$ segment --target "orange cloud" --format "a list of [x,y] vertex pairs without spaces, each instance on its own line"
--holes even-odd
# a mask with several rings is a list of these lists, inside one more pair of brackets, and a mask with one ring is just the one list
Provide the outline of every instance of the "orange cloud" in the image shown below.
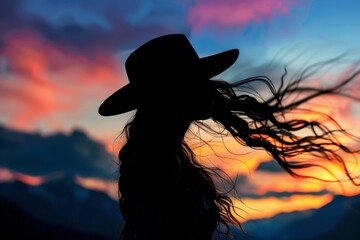
[[31,186],[38,186],[46,182],[46,178],[41,176],[33,176],[25,174],[19,173],[14,173],[14,179],[15,179],[24,183]]
[[[275,192],[279,193],[284,192],[301,192],[305,193],[326,191],[334,194],[335,195],[354,196],[360,194],[360,187],[353,184],[350,181],[336,182],[334,176],[332,176],[327,172],[319,168],[309,168],[302,170],[304,174],[320,178],[324,180],[329,180],[334,182],[329,182],[305,178],[295,178],[284,172],[279,173],[260,171],[256,171],[250,176],[248,176],[247,182],[241,186],[240,192],[253,193],[260,196],[270,192]],[[335,173],[337,178],[340,179],[344,177],[344,175],[339,169],[337,173],[331,165],[326,166]]]
[[231,139],[227,139],[224,147],[223,143],[219,143],[211,146],[205,145],[200,148],[195,149],[194,153],[198,154],[202,164],[212,167],[217,167],[225,171],[228,175],[233,177],[240,174],[244,175],[248,175],[254,172],[261,162],[268,161],[272,158],[267,152],[263,151],[258,151],[239,145],[236,141]]
[[[192,132],[199,134],[203,140],[207,140],[207,144],[203,144],[203,142],[199,141],[198,136],[193,136],[191,132],[187,135],[186,140],[192,148],[194,152],[198,156],[201,163],[209,167],[214,167],[219,168],[226,172],[229,176],[234,177],[240,174],[243,175],[248,175],[254,172],[261,162],[268,161],[272,158],[266,151],[256,150],[241,145],[233,138],[229,136],[223,137],[225,138],[211,136],[204,131],[196,128],[191,128]],[[210,121],[207,124],[213,125],[215,123]]]
[[107,89],[114,88],[122,78],[122,73],[119,62],[111,53],[99,52],[88,56],[84,56],[77,53],[55,47],[37,36],[29,32],[24,31],[8,36],[5,40],[5,44],[3,49],[3,53],[10,68],[10,72],[2,74],[2,81],[0,81],[0,93],[2,100],[1,104],[2,114],[6,115],[9,120],[9,124],[13,127],[25,129],[32,129],[40,123],[56,128],[60,128],[64,125],[58,118],[62,115],[69,116],[83,106],[86,101],[92,100],[97,97],[99,98],[108,93]]
[[239,210],[235,211],[241,216],[238,220],[241,222],[244,222],[250,220],[266,218],[270,218],[280,213],[289,213],[295,211],[301,211],[320,208],[325,205],[332,201],[333,197],[331,194],[326,194],[318,196],[310,195],[293,195],[289,197],[284,198],[280,198],[270,197],[257,199],[245,198],[241,199],[241,201],[237,199],[233,199],[235,207]]
[[77,176],[75,180],[77,184],[84,187],[92,190],[99,191],[106,193],[108,196],[117,201],[119,199],[118,190],[118,185],[117,180],[111,181],[112,180],[107,180],[96,178],[85,178]]
[[274,173],[258,171],[248,178],[249,184],[245,191],[253,192],[260,196],[268,192],[318,192],[323,190],[324,188],[323,184],[316,184],[312,182],[307,179],[297,179],[284,172],[282,173]]
[[284,15],[288,14],[290,9],[301,1],[293,0],[288,1],[282,0],[260,0],[240,1],[232,0],[218,1],[212,0],[214,1],[200,1],[190,10],[188,18],[189,21],[196,30],[209,24],[223,26],[236,26],[243,27],[249,23],[258,22],[270,19],[278,15]]
[[0,168],[0,184],[1,182],[5,182],[18,181],[24,183],[31,186],[38,186],[55,179],[63,178],[65,176],[61,173],[55,173],[46,175],[36,176],[31,175],[13,171],[7,168]]

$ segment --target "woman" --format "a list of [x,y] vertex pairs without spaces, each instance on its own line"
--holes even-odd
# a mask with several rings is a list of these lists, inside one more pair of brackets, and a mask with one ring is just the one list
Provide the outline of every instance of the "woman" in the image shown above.
[[[210,133],[221,134],[211,125],[206,125],[204,120],[210,119],[243,145],[269,152],[278,163],[289,173],[294,176],[302,176],[295,170],[312,166],[317,164],[288,160],[304,153],[310,153],[340,164],[350,180],[357,184],[349,172],[343,159],[332,147],[337,147],[348,153],[357,152],[338,142],[335,136],[338,132],[349,134],[340,128],[335,131],[328,129],[320,122],[298,119],[286,120],[285,115],[311,99],[328,94],[341,94],[342,85],[351,81],[358,73],[344,80],[341,84],[327,89],[303,88],[298,85],[302,78],[275,89],[270,80],[265,77],[245,79],[232,84],[224,81],[210,79],[228,69],[237,59],[240,51],[233,49],[206,57],[200,58],[184,34],[169,34],[154,39],[144,44],[131,53],[125,63],[129,84],[119,89],[102,103],[98,112],[104,116],[111,116],[137,109],[135,116],[125,127],[126,142],[119,152],[120,169],[119,190],[121,195],[120,208],[126,223],[120,239],[143,240],[152,239],[211,240],[214,234],[224,228],[229,236],[229,226],[234,225],[242,229],[235,212],[231,198],[216,188],[213,172],[200,164],[195,155],[184,139],[192,124],[196,124]],[[263,100],[241,89],[249,82],[260,81],[266,83],[272,93],[271,97]],[[300,93],[308,93],[295,101],[285,104],[287,95],[295,95]],[[310,129],[306,136],[298,135],[299,130]]]

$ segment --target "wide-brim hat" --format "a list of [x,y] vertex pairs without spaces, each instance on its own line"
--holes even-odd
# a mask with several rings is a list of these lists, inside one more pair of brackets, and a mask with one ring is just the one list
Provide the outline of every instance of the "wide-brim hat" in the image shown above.
[[[239,53],[239,49],[232,49],[212,55],[200,58],[186,36],[183,34],[168,34],[153,39],[142,45],[130,54],[125,63],[125,67],[128,77],[129,83],[119,89],[107,98],[100,106],[98,110],[99,114],[103,116],[111,116],[121,114],[136,109],[142,100],[142,97],[145,92],[147,97],[151,97],[152,91],[154,95],[163,90],[164,87],[171,86],[167,91],[176,91],[178,85],[185,85],[190,87],[195,84],[194,81],[208,80],[226,70],[237,60]],[[202,77],[196,78],[187,77],[192,74]]]

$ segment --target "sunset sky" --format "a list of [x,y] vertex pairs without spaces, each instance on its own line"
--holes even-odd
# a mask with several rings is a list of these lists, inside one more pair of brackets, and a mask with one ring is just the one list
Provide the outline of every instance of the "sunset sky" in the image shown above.
[[[157,36],[170,33],[185,33],[201,57],[236,48],[241,51],[235,66],[220,76],[228,81],[255,75],[267,75],[275,78],[281,76],[284,65],[288,65],[290,72],[304,67],[304,65],[331,58],[346,52],[347,64],[333,66],[325,73],[314,77],[309,84],[319,86],[336,82],[348,71],[352,63],[360,60],[360,0],[210,0],[206,1],[194,0],[101,0],[69,0],[57,1],[35,0],[9,0],[0,2],[0,125],[27,132],[39,132],[45,136],[58,132],[70,133],[74,129],[82,129],[92,138],[104,144],[109,151],[116,154],[117,147],[115,139],[134,112],[112,117],[101,117],[97,111],[100,104],[109,95],[128,82],[123,64],[129,53],[141,44]],[[256,152],[241,148],[229,140],[228,147],[243,154],[237,160],[229,161],[213,158],[209,149],[204,148],[195,150],[207,156],[203,160],[205,164],[212,163],[223,168],[232,176],[240,175],[239,188],[249,208],[259,208],[247,218],[270,217],[277,213],[321,207],[330,201],[335,194],[354,196],[360,193],[360,189],[345,182],[342,189],[338,184],[321,183],[313,180],[295,179],[274,165],[271,157],[265,152]],[[328,97],[317,103],[316,108],[331,115],[347,128],[354,132],[360,133],[360,106],[347,100]],[[116,188],[114,182],[96,178],[88,179],[80,176],[76,179],[81,185],[106,191],[116,197],[112,189]],[[1,174],[23,180],[32,184],[41,184],[41,178],[18,173],[14,175],[7,169],[1,169]],[[307,174],[332,178],[320,169],[308,169]],[[353,86],[353,91],[360,90],[360,77]],[[226,150],[219,146],[217,152],[227,156]],[[349,160],[350,168],[356,164]]]

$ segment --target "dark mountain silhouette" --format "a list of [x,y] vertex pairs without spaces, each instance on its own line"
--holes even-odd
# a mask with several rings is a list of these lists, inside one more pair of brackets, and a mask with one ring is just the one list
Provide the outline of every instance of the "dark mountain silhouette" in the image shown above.
[[[123,223],[118,207],[118,203],[103,193],[90,190],[79,186],[68,179],[52,181],[36,187],[19,182],[5,183],[0,184],[0,191],[1,231],[12,234],[12,238],[30,236],[28,239],[65,239],[114,240],[118,239]],[[248,235],[233,229],[234,239],[259,240],[283,240],[287,239],[292,240],[333,240],[337,239],[346,240],[359,239],[360,231],[356,224],[360,222],[360,196],[348,197],[336,196],[332,202],[317,210],[310,210],[301,212],[283,213],[268,219],[252,220],[245,222],[243,226]],[[216,240],[225,240],[223,236],[219,235]],[[21,232],[17,231],[20,226]]]
[[[16,219],[22,219],[20,223],[24,226],[21,234],[25,234],[27,230],[30,236],[32,234],[38,235],[43,230],[44,234],[55,235],[61,230],[75,238],[80,234],[91,237],[94,239],[118,239],[120,231],[122,227],[122,221],[117,202],[113,200],[103,193],[90,190],[79,186],[67,179],[65,180],[55,180],[36,187],[27,185],[20,182],[4,183],[0,184],[0,197],[5,205],[1,207],[8,210],[5,215],[12,215],[12,220],[6,225],[8,229],[16,229],[17,223]],[[2,217],[2,222],[7,222],[7,217]],[[32,228],[33,222],[37,228]],[[50,237],[46,239],[54,239]],[[10,225],[15,224],[15,227]],[[35,233],[32,232],[38,229]]]
[[288,236],[295,240],[306,239],[313,240],[324,239],[335,240],[340,239],[345,240],[356,239],[360,239],[360,228],[357,226],[360,222],[360,195],[354,197],[336,196],[333,201],[317,211],[301,222],[301,226],[296,222],[291,224],[287,229],[289,231]]
[[348,199],[344,202],[341,202],[342,206],[348,209],[348,210],[337,223],[334,227],[330,229],[327,232],[323,233],[323,239],[344,239],[351,240],[360,239],[360,230],[359,226],[360,220],[360,198],[358,195],[355,199]]
[[333,201],[321,208],[316,210],[309,210],[300,212],[284,213],[279,214],[269,219],[253,220],[244,223],[244,227],[252,237],[247,239],[262,240],[274,239],[279,240],[336,240],[351,240],[360,239],[360,228],[357,226],[360,221],[360,195],[350,197],[336,196]]
[[61,240],[65,239],[70,240],[78,240],[82,239],[93,240],[111,240],[105,237],[78,231],[77,229],[66,227],[62,225],[51,223],[37,219],[32,216],[25,211],[17,205],[7,199],[0,197],[0,211],[1,215],[0,220],[0,230],[3,240],[12,239],[27,239],[46,240],[50,239],[55,240]]
[[[105,194],[87,189],[79,186],[68,179],[57,179],[39,186],[30,186],[21,182],[0,183],[0,209],[1,213],[0,228],[0,232],[8,234],[9,239],[27,239],[46,240],[50,239],[55,240],[62,239],[73,240],[118,240],[123,225],[123,221],[118,208],[118,202],[111,199]],[[219,235],[216,240],[225,240],[223,235]]]

